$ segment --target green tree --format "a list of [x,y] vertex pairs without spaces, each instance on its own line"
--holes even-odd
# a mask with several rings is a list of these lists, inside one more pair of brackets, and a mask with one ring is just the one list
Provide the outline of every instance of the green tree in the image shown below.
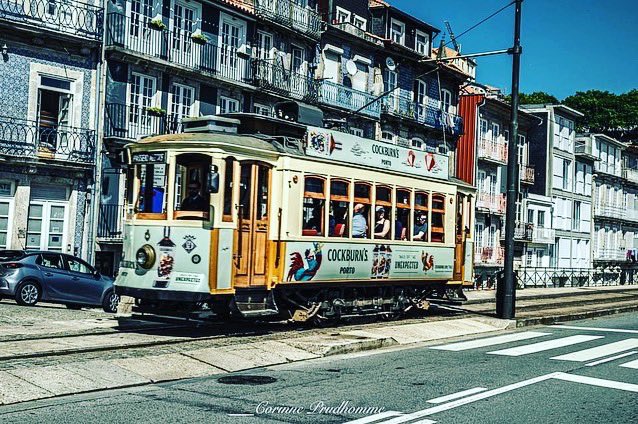
[[580,91],[575,94],[564,99],[563,104],[579,111],[586,115],[579,121],[578,130],[603,131],[615,128],[624,127],[625,120],[624,113],[621,109],[622,103],[619,95],[606,91],[594,90],[590,90],[583,92]]
[[[545,92],[539,91],[527,94],[525,93],[519,93],[519,102],[521,105],[528,104],[558,104],[560,103],[558,99],[552,95]],[[511,102],[511,95],[507,95],[506,98],[507,102]]]

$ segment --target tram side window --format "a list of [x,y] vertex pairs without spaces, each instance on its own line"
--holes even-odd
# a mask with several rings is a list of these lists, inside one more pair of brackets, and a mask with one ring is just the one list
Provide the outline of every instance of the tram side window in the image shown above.
[[396,207],[395,232],[395,240],[408,240],[411,227],[411,191],[407,189],[396,189]]
[[188,153],[177,156],[176,162],[174,196],[175,219],[207,219],[209,214],[210,202],[210,197],[208,187],[211,160],[210,156],[199,154]]
[[431,241],[441,243],[445,242],[445,224],[444,226],[445,218],[445,204],[446,196],[443,194],[436,194],[436,193],[432,195],[431,232]]
[[390,239],[392,231],[392,218],[394,214],[392,212],[392,188],[385,186],[377,186],[376,189],[375,215],[374,230],[374,235],[375,239]]
[[349,223],[350,187],[349,182],[341,180],[331,180],[330,185],[330,202],[329,225],[329,237],[348,237],[349,231]]
[[302,235],[307,236],[320,236],[324,235],[323,226],[324,228],[325,206],[325,179],[318,177],[306,177],[304,184],[303,215],[303,224]]
[[371,185],[368,183],[355,183],[354,188],[354,200],[352,224],[352,237],[357,238],[370,238],[371,206],[372,208],[371,193]]
[[166,178],[167,164],[141,164],[136,166],[136,175],[140,182],[140,190],[138,195],[136,212],[143,213],[156,213],[160,214],[166,212]]
[[413,240],[424,241],[429,241],[428,233],[429,235],[428,226],[428,206],[429,196],[427,192],[415,192],[414,219],[414,223]]
[[234,158],[230,157],[225,159],[224,179],[223,200],[223,221],[232,221],[232,212],[233,190],[233,178]]

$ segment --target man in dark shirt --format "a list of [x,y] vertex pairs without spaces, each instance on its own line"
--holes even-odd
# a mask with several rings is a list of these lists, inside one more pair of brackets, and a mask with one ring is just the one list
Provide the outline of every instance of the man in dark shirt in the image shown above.
[[192,182],[188,184],[188,196],[184,198],[181,204],[180,210],[185,211],[197,211],[208,212],[209,206],[207,201],[200,193],[200,184],[197,182]]
[[420,214],[417,221],[414,226],[413,239],[414,240],[427,241],[427,231],[428,233],[427,224],[427,214]]

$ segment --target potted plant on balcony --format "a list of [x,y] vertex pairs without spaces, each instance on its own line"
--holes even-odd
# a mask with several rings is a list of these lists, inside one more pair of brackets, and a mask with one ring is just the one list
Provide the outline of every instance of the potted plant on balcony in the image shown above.
[[166,110],[165,110],[160,107],[149,107],[147,108],[146,109],[146,113],[147,112],[149,116],[154,116],[161,117],[166,115]]
[[161,31],[166,29],[166,26],[163,21],[161,17],[157,17],[153,19],[148,24],[150,28],[156,30]]
[[191,38],[194,43],[203,45],[207,43],[208,41],[208,37],[207,37],[198,30],[191,34]]

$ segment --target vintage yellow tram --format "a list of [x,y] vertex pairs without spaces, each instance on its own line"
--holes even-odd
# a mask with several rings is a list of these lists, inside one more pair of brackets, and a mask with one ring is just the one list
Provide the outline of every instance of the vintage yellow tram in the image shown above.
[[224,315],[232,311],[247,316],[281,315],[299,320],[321,320],[361,314],[395,315],[414,307],[425,307],[428,297],[462,299],[462,285],[472,283],[473,188],[449,176],[448,155],[414,150],[359,137],[344,132],[244,114],[238,118],[210,117],[185,119],[185,133],[150,137],[128,146],[131,167],[123,258],[115,285],[117,293],[134,297],[141,304],[170,304],[208,302],[215,311]]

